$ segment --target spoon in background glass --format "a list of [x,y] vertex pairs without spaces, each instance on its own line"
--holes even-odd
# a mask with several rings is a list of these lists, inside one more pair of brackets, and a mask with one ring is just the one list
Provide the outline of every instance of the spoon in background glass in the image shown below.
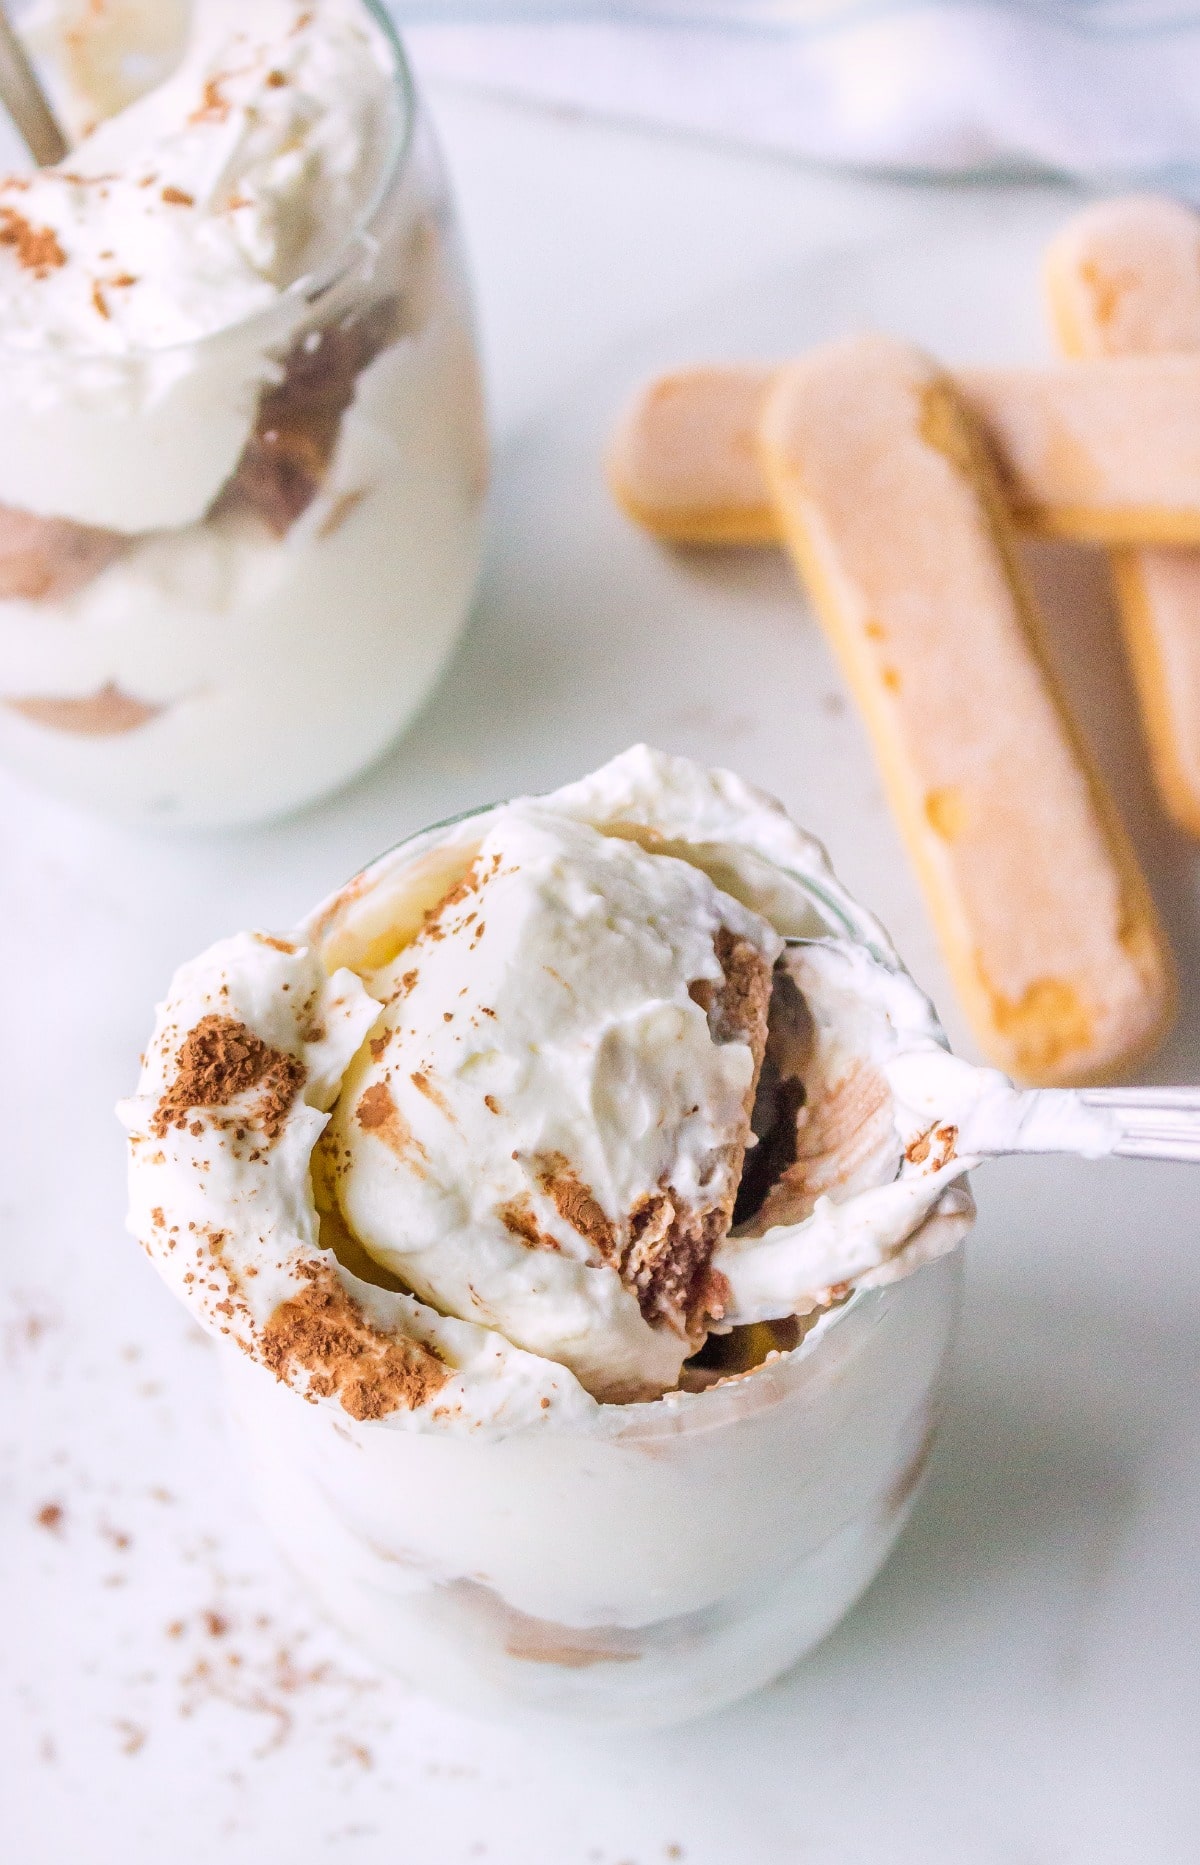
[[9,16],[7,8],[0,0],[0,97],[38,167],[47,167],[59,162],[68,154],[69,145],[42,88],[24,45]]

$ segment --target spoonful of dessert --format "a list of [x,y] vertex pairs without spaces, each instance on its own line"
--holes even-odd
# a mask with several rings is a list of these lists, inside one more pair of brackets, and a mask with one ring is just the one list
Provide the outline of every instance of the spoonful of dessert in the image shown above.
[[69,144],[49,103],[23,43],[12,22],[6,5],[0,0],[0,98],[38,167],[49,167],[59,162],[68,154]]
[[964,1175],[990,1159],[1021,1153],[1200,1161],[1200,1088],[1019,1089],[1000,1071],[977,1067],[944,1048],[927,1002],[913,981],[856,941],[788,938],[774,973],[765,1049],[752,1115],[753,1145],[748,1151],[731,1227],[711,1259],[724,1288],[722,1326],[741,1326],[809,1312],[853,1285],[890,1280],[940,1253],[969,1227],[974,1205]]

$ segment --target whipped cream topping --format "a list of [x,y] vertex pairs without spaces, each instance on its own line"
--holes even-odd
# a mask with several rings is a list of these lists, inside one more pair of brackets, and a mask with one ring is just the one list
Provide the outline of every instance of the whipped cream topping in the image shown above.
[[[165,80],[89,131],[59,167],[0,178],[0,306],[5,354],[0,413],[21,425],[0,450],[0,504],[132,533],[189,524],[202,516],[232,472],[253,424],[260,389],[278,370],[270,357],[287,344],[286,293],[335,257],[371,203],[397,135],[397,105],[392,48],[360,0],[253,0],[198,0],[179,64]],[[94,454],[106,422],[110,456],[128,427],[142,442],[123,446],[116,470],[97,473]],[[187,433],[187,448],[167,446],[171,424]],[[279,306],[269,329],[252,326]]]
[[208,1329],[271,1366],[300,1391],[364,1418],[385,1415],[397,1423],[426,1413],[450,1429],[463,1423],[537,1424],[554,1405],[570,1410],[586,1398],[568,1373],[513,1347],[496,1333],[444,1316],[402,1294],[378,1287],[344,1270],[322,1245],[309,1163],[346,1069],[379,1016],[379,1006],[350,971],[326,974],[314,951],[263,935],[243,934],[218,944],[178,972],[156,1022],[136,1096],[119,1109],[130,1146],[130,1226],[168,1283]]
[[[159,1016],[136,1096],[120,1110],[131,1139],[131,1229],[192,1310],[315,1401],[408,1428],[552,1425],[614,1410],[599,1399],[664,1392],[697,1342],[680,1314],[642,1303],[621,1270],[631,1215],[653,1200],[719,1214],[720,1236],[708,1232],[704,1324],[720,1328],[827,1309],[829,1326],[852,1291],[901,1276],[960,1241],[973,1215],[956,1128],[967,1076],[945,1050],[935,1017],[876,927],[839,888],[819,847],[771,800],[735,778],[637,747],[580,784],[427,833],[375,864],[285,941],[249,933],[215,947],[178,974]],[[810,940],[776,966],[766,1061],[749,1019],[723,1030],[714,997],[730,984],[720,938],[735,938],[767,979],[786,933]],[[759,1087],[742,1191],[749,1189],[757,1152],[775,1161],[749,1211],[733,1211],[756,1074]],[[665,1404],[701,1404],[704,1395],[669,1391]]]
[[391,51],[360,0],[253,0],[199,0],[181,63],[164,82],[91,130],[59,166],[0,179],[0,274],[6,347],[117,353],[194,342],[271,304],[282,290],[335,255],[379,182],[393,127]]
[[712,1246],[728,1227],[740,1175],[778,934],[694,867],[525,804],[496,812],[465,877],[419,933],[370,983],[386,1007],[376,1032],[345,1078],[331,1132],[332,1175],[343,1214],[370,1254],[439,1308],[498,1327],[511,1341],[571,1365],[591,1391],[604,1396],[653,1395],[676,1383],[682,1363],[704,1337],[706,1302],[722,1312],[719,1293],[706,1287]]
[[31,0],[20,12],[20,28],[27,47],[37,61],[56,114],[71,143],[81,141],[102,120],[114,114],[166,79],[177,65],[186,46],[193,0],[96,0]]

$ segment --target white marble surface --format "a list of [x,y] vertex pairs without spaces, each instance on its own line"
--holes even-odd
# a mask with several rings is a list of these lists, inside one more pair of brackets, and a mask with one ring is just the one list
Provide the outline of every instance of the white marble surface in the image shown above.
[[[110,1104],[130,1085],[153,1001],[177,961],[243,923],[286,926],[318,895],[407,830],[486,797],[563,780],[638,736],[740,769],[774,789],[827,840],[844,875],[885,915],[917,974],[952,1011],[924,913],[889,824],[868,754],[818,635],[777,560],[748,556],[703,561],[658,552],[608,509],[597,460],[613,407],[648,368],[702,354],[769,352],[873,320],[926,337],[951,357],[1036,355],[1043,345],[1035,279],[1039,243],[1071,198],[1045,190],[911,192],[441,92],[436,97],[476,265],[499,441],[491,555],[473,629],[443,688],[407,742],[365,785],[274,832],[167,843],[96,824],[0,781],[0,978],[4,978],[0,1209],[0,1854],[15,1864],[334,1860],[513,1865],[723,1865],[750,1857],[764,1865],[1193,1865],[1200,1825],[1200,1383],[1200,1197],[1185,1169],[1025,1162],[983,1174],[953,1412],[916,1516],[888,1569],[841,1631],[777,1687],[708,1723],[626,1742],[478,1727],[411,1698],[319,1627],[262,1540],[222,1426],[211,1354],[122,1233],[123,1159]],[[1178,945],[1185,986],[1181,1029],[1155,1068],[1161,1079],[1200,1077],[1200,866],[1158,815],[1146,784],[1099,565],[1058,552],[1038,562],[1068,680],[1132,822]]]

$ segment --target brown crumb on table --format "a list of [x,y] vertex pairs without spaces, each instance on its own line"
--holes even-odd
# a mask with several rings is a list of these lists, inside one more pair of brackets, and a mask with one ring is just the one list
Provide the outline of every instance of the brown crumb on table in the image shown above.
[[172,185],[166,185],[161,192],[161,197],[165,204],[184,206],[195,206],[195,197],[184,190]]
[[148,1738],[146,1730],[126,1719],[118,1719],[114,1725],[121,1736],[121,1752],[130,1756],[137,1754],[145,1745]]
[[36,1525],[49,1532],[57,1535],[62,1533],[65,1520],[65,1510],[62,1504],[55,1502],[48,1502],[39,1509],[34,1518]]

